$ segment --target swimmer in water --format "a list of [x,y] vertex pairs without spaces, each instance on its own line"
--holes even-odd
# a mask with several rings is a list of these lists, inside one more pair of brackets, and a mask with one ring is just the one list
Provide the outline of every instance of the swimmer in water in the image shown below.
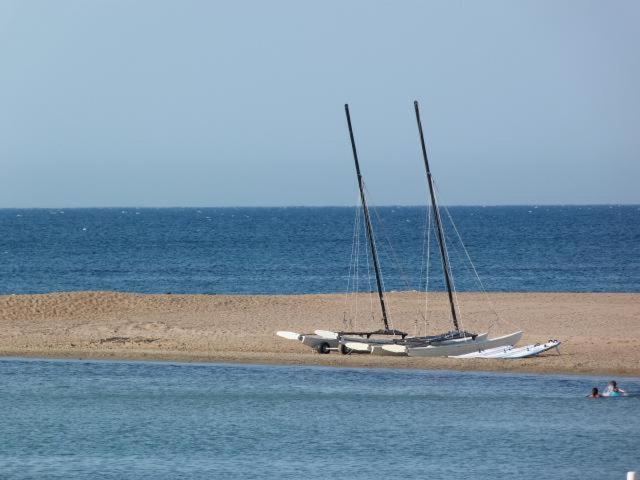
[[597,387],[593,387],[592,390],[591,394],[586,397],[590,398],[600,398],[601,396]]
[[616,381],[612,379],[607,386],[607,387],[603,393],[603,396],[610,397],[625,396],[628,394],[623,389],[619,388]]

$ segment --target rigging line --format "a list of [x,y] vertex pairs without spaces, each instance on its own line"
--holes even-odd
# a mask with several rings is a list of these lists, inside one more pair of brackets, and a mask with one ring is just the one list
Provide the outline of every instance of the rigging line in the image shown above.
[[360,213],[359,211],[356,218],[357,220],[357,226],[355,243],[355,259],[352,294],[353,302],[352,304],[354,309],[352,318],[351,323],[352,327],[357,321],[358,317],[358,292],[360,288],[359,280],[360,276]]
[[[463,313],[461,304],[459,300],[458,293],[457,289],[455,285],[455,280],[452,268],[450,273],[456,305],[460,322],[460,329],[464,331],[464,327],[462,321]],[[445,231],[444,234],[449,245],[453,247],[457,252],[457,249],[452,241],[450,235],[449,237]],[[449,253],[447,250],[447,256],[449,261],[449,265],[451,266],[451,262],[449,258]]]
[[[391,306],[388,298],[386,294],[386,289],[384,281],[384,276],[382,272],[382,267],[379,263],[378,267],[380,274],[380,282],[382,289],[382,296],[388,307],[387,315],[387,319],[392,330],[394,329],[393,320],[391,314]],[[369,193],[363,178],[362,182],[363,190],[366,197],[370,199],[371,197]],[[376,238],[373,230],[364,232],[368,236],[370,232],[374,245],[376,242]]]
[[425,328],[425,336],[427,335],[428,319],[429,312],[428,309],[428,298],[430,271],[430,246],[431,240],[430,240],[432,224],[431,213],[431,208],[427,208],[428,213],[427,230],[427,263],[426,268],[425,291],[425,316],[424,320]]
[[[387,296],[387,290],[384,284],[384,276],[382,273],[382,265],[378,264],[378,270],[380,273],[380,285],[382,289],[381,295],[388,307],[387,310],[387,320],[392,330],[394,329],[393,324],[393,319],[391,315],[391,306],[389,303],[389,299]],[[371,231],[367,230],[365,232],[365,236],[368,240],[373,241],[370,243],[376,244],[376,236],[372,228]],[[364,194],[367,198],[371,198],[371,197],[363,178],[362,181],[362,189]],[[368,254],[367,256],[367,262],[369,259]],[[369,234],[371,235],[371,239],[369,239]],[[371,211],[371,208],[368,209]]]
[[374,302],[372,285],[371,280],[371,266],[369,260],[369,256],[368,252],[364,252],[367,254],[365,256],[367,269],[366,270],[366,276],[368,284],[368,293],[370,301],[370,315],[372,320],[375,319],[374,312]]
[[425,270],[424,272],[425,262],[425,253],[426,247],[427,227],[428,229],[426,216],[425,214],[424,224],[422,230],[422,241],[421,262],[420,266],[419,275],[418,291],[422,290],[423,281]]
[[382,231],[385,241],[391,253],[392,258],[394,263],[400,272],[400,276],[407,290],[408,291],[412,290],[410,282],[409,277],[402,266],[402,263],[399,261],[398,256],[394,249],[390,240],[386,232],[386,228],[376,208],[374,206],[373,210]]
[[[458,246],[457,243],[452,241],[455,237],[450,240],[450,244],[454,250],[455,254],[460,256],[462,259],[462,255]],[[467,262],[462,262],[465,267],[466,271],[473,277],[473,272]],[[492,320],[489,324],[487,331],[490,331],[494,324],[496,320]],[[459,236],[458,239],[463,247],[464,249],[464,245]],[[493,313],[497,318],[497,313],[494,308]],[[449,220],[452,221],[452,217],[449,217]],[[492,310],[489,303],[490,310]]]
[[[427,207],[425,214],[424,225],[422,233],[422,246],[421,261],[418,292],[422,290],[423,283],[423,279],[426,275],[425,288],[425,315],[422,315],[423,319],[425,322],[425,336],[426,334],[426,322],[427,306],[426,291],[428,288],[428,275],[429,261],[426,257],[425,252],[426,250],[428,256],[429,240],[428,240],[430,233],[430,209]],[[421,316],[420,308],[419,306],[417,312]],[[427,265],[427,269],[425,272],[425,259]]]
[[[380,271],[381,273],[380,278],[382,286],[383,294],[388,307],[388,319],[391,330],[394,330],[395,328],[393,320],[393,316],[391,314],[392,308],[390,300],[388,296],[387,297],[387,292],[384,280],[384,276],[382,274],[381,268],[380,266]],[[376,235],[373,232],[372,233],[372,235]]]
[[501,317],[490,298],[478,273],[473,262],[469,253],[465,245],[449,211],[445,205],[445,210],[453,228],[463,249],[467,259],[472,269],[479,284],[484,297],[487,302],[498,320],[498,321],[508,323],[517,328],[519,327],[512,321],[506,321]]
[[351,299],[349,312],[350,314],[349,325],[353,325],[354,318],[357,314],[357,299],[355,295],[358,288],[357,280],[358,276],[359,264],[358,260],[359,256],[360,234],[361,216],[360,209],[356,205],[356,213],[354,225],[354,234],[353,247],[354,251],[353,264],[353,273],[351,281],[351,286],[350,295]]
[[[400,271],[400,275],[407,289],[408,290],[412,290],[408,276],[404,270],[401,263],[398,259],[398,257],[388,236],[386,227],[375,206],[376,205],[370,206],[370,211],[372,208],[378,222],[379,228],[382,232],[384,238],[389,248],[394,263],[399,270]],[[367,189],[367,195],[370,199],[371,197]]]
[[[464,331],[462,320],[462,313],[458,297],[458,293],[456,287],[448,250],[446,248],[444,249],[448,266],[448,273],[451,280],[453,294],[455,298],[455,301],[453,306],[456,311],[458,317],[459,329],[460,330]],[[439,198],[439,193],[435,187],[434,183],[434,195],[437,201]],[[442,227],[442,234],[446,237],[446,233]],[[445,237],[445,244],[447,243],[446,238]],[[440,203],[438,200],[438,206]],[[445,269],[443,264],[443,270]]]
[[344,308],[346,314],[347,305],[352,286],[352,270],[354,259],[355,244],[356,234],[358,226],[358,217],[359,209],[357,204],[355,210],[355,215],[353,223],[352,242],[350,255],[349,262],[349,267],[347,279],[347,288],[345,293]]
[[[358,263],[359,267],[358,272],[358,285],[359,287],[362,279],[362,275],[360,273],[360,269],[361,257],[364,255],[366,263],[366,268],[364,272],[365,277],[367,277],[369,288],[371,290],[370,273],[369,254],[368,250],[364,247],[364,254],[363,251],[362,241],[361,238],[363,237],[362,233],[362,229],[365,227],[361,221],[359,228],[358,239]],[[353,328],[356,329],[358,319],[356,314],[354,318]],[[356,293],[356,303],[358,302],[360,295],[360,290],[358,286],[358,290]],[[366,243],[366,228],[365,233],[364,240]],[[373,294],[370,290],[369,293],[371,295]],[[371,305],[370,310],[374,307]],[[371,303],[373,300],[371,298]]]
[[[450,307],[447,311],[449,320],[451,320],[455,324],[454,317],[454,313],[457,317],[458,314],[456,306],[456,302],[454,289],[449,290],[450,294],[449,297]],[[445,268],[446,262],[444,258],[440,264],[445,283],[447,279],[447,273]],[[433,210],[434,221],[437,226],[437,219],[436,217],[439,213],[438,209],[430,207],[429,208]],[[433,199],[437,202],[435,189],[434,187],[433,195]],[[440,236],[437,237],[438,246],[442,245],[441,244]],[[461,330],[459,321],[456,329]],[[444,250],[440,249],[441,255],[442,257],[442,251],[447,252],[446,247]],[[444,232],[442,232],[442,236],[444,237]],[[446,242],[446,238],[444,241]],[[448,256],[447,259],[448,262]]]

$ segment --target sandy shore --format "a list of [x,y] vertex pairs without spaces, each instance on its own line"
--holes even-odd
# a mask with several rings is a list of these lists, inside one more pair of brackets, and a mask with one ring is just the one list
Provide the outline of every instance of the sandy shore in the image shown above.
[[[522,343],[542,342],[554,337],[562,340],[561,354],[551,353],[537,358],[521,360],[482,360],[394,358],[363,355],[316,354],[298,342],[284,340],[274,335],[275,330],[312,331],[317,328],[336,330],[345,328],[345,318],[353,318],[353,301],[345,302],[345,295],[254,296],[198,295],[147,295],[106,292],[81,292],[38,295],[0,296],[0,356],[39,356],[65,358],[156,359],[165,360],[410,368],[623,375],[640,376],[640,294],[501,293],[488,295],[501,320],[497,319],[483,295],[474,293],[462,294],[460,298],[466,328],[481,331],[487,328],[495,335],[521,329],[526,331]],[[424,333],[424,296],[417,293],[391,293],[389,299],[395,327],[414,333],[418,327]],[[430,296],[429,332],[449,328],[445,295]],[[361,328],[378,328],[378,322],[372,321],[370,298],[365,294],[359,297],[356,327]]]

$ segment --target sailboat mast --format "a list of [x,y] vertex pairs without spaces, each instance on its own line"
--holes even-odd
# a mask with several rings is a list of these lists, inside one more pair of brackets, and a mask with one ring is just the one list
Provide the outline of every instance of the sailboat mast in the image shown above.
[[450,269],[445,239],[443,231],[440,213],[437,204],[433,180],[429,165],[424,137],[420,115],[418,102],[414,101],[415,112],[417,122],[428,183],[433,213],[436,223],[438,238],[438,242],[440,250],[450,306],[454,327],[458,332],[460,329],[454,299]]
[[361,174],[354,136],[348,104],[345,104],[345,110],[356,171],[361,200],[361,204],[363,209],[368,238],[375,271],[378,293],[382,314],[385,331],[389,329],[388,321],[379,263],[375,241],[368,208],[365,195],[362,176]]

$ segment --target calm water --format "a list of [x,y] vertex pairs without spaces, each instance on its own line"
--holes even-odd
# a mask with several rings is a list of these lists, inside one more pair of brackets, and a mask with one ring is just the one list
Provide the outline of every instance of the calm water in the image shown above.
[[[0,478],[86,478],[119,479],[191,478],[278,479],[320,478],[491,479],[495,478],[544,479],[590,478],[621,480],[627,470],[640,468],[640,398],[590,400],[583,397],[593,385],[605,386],[607,379],[598,378],[411,371],[283,367],[0,359],[0,433]],[[640,379],[625,379],[620,383],[630,391],[640,392]]]
[[[215,209],[138,209],[0,210],[0,293],[24,293],[81,290],[113,290],[147,292],[204,293],[301,293],[346,291],[352,245],[354,208],[221,208]],[[488,291],[617,291],[640,292],[640,206],[585,206],[579,207],[455,207],[450,210]],[[383,207],[374,216],[387,290],[418,289],[420,285],[425,217],[424,207]],[[459,246],[452,241],[450,249],[457,286],[462,290],[478,290]],[[360,239],[360,285],[367,285],[364,234]],[[431,288],[443,289],[438,272],[438,257],[434,257]],[[447,233],[453,241],[456,237],[450,227]],[[432,241],[431,252],[437,251]]]

